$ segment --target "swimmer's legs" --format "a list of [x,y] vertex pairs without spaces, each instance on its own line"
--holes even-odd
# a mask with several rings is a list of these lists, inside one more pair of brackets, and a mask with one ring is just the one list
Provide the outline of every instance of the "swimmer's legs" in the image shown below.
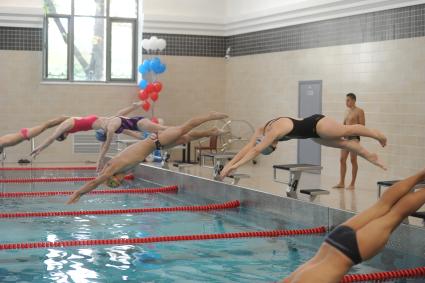
[[380,161],[377,154],[373,153],[371,153],[368,151],[359,143],[342,139],[313,139],[316,143],[330,147],[345,149],[351,152],[353,152],[357,154],[373,164],[385,170],[386,170],[386,167]]
[[140,131],[156,132],[162,131],[166,129],[167,129],[167,127],[153,122],[149,119],[147,118],[145,118],[138,121],[137,125]]
[[159,140],[163,146],[174,144],[181,136],[186,134],[196,127],[208,121],[217,120],[223,119],[228,117],[227,115],[222,113],[216,112],[210,112],[210,113],[198,116],[189,120],[180,126],[172,127],[167,128],[167,129],[159,134]]
[[35,137],[39,135],[46,130],[60,124],[69,118],[70,117],[62,116],[57,118],[49,120],[46,122],[40,125],[30,128],[28,128],[28,137],[31,138]]
[[323,117],[317,124],[316,128],[318,133],[321,138],[326,139],[332,139],[341,138],[349,136],[360,136],[369,137],[374,139],[378,141],[383,147],[386,146],[387,139],[383,133],[376,129],[370,129],[364,126],[359,124],[355,125],[344,125],[340,123],[332,118],[328,117]]

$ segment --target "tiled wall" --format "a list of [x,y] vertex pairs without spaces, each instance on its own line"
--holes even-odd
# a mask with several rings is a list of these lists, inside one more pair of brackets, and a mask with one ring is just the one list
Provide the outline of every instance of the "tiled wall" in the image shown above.
[[[375,181],[406,176],[425,166],[425,77],[425,37],[356,44],[234,57],[226,62],[226,86],[225,109],[234,117],[251,121],[257,127],[274,117],[283,116],[298,116],[298,82],[306,80],[323,80],[322,101],[324,114],[342,122],[345,109],[345,95],[352,91],[358,96],[358,106],[365,110],[367,127],[381,129],[388,137],[388,146],[382,149],[376,141],[365,138],[361,143],[372,152],[377,152],[388,167],[389,171],[383,171],[360,159],[359,182],[371,189],[377,187]],[[296,141],[281,142],[276,153],[269,157],[260,157],[259,161],[262,167],[270,168],[274,164],[296,162]],[[322,146],[323,176],[331,177],[327,186],[336,184],[339,172],[339,150]],[[349,169],[346,183],[351,175]]]
[[0,50],[23,50],[42,51],[42,30],[37,28],[29,28],[7,27],[0,27]]
[[237,56],[253,54],[275,52],[310,48],[370,42],[390,40],[425,36],[425,5],[418,5],[408,7],[352,16],[312,23],[310,23],[264,31],[238,35],[227,38],[226,45],[232,47],[232,56]]
[[226,37],[214,36],[186,35],[168,34],[161,34],[157,33],[153,34],[149,33],[144,33],[142,38],[149,38],[152,36],[156,36],[165,39],[167,43],[166,49],[159,54],[165,55],[182,56],[190,56],[213,57],[224,57],[225,53],[226,43]]
[[284,51],[330,46],[401,39],[425,36],[425,4],[382,11],[304,24],[226,37],[199,36],[193,35],[149,34],[144,34],[145,38],[154,35],[167,40],[167,47],[163,55],[224,57],[227,47],[232,47],[231,56],[237,56]]
[[[311,48],[390,40],[425,36],[425,4],[412,6],[328,20],[256,32],[225,37],[215,36],[145,33],[142,37],[147,38],[153,35],[167,40],[167,48],[160,55],[216,57],[224,57],[227,47],[232,46],[231,56],[237,56]],[[0,27],[0,49],[13,50],[41,50],[42,29]]]

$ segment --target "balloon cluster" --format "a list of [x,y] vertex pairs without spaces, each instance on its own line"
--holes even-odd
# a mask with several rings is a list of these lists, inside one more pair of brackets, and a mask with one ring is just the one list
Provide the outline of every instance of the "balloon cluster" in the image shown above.
[[144,89],[140,89],[139,92],[139,97],[143,102],[142,106],[145,111],[149,110],[151,105],[149,102],[149,97],[153,102],[157,101],[159,97],[159,93],[162,89],[162,83],[158,81],[157,81],[153,83],[148,83],[146,87]]
[[142,47],[147,51],[161,51],[165,49],[166,47],[166,41],[163,39],[158,38],[155,36],[153,36],[148,39],[143,39],[142,42]]
[[[139,65],[138,70],[142,77],[142,78],[138,85],[140,90],[139,91],[139,97],[143,102],[142,107],[145,111],[149,111],[151,105],[149,99],[153,102],[156,102],[162,89],[162,83],[158,79],[158,75],[163,74],[167,68],[165,64],[157,57],[153,57],[155,58],[146,59]],[[155,36],[153,36],[148,39],[142,39],[142,46],[149,54],[151,50],[152,51],[160,51],[164,50],[166,46],[166,42],[164,39],[160,39]],[[152,110],[152,116],[153,114],[153,108]]]
[[144,60],[142,64],[140,64],[138,69],[139,71],[142,75],[146,75],[147,73],[152,72],[157,75],[160,74],[164,73],[166,70],[166,65],[162,63],[160,59],[157,57],[154,58],[150,60],[148,59]]

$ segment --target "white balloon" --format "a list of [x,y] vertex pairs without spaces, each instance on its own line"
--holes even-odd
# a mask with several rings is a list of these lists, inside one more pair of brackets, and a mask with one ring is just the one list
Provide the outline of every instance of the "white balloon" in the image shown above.
[[166,47],[166,40],[161,38],[161,39],[158,40],[159,44],[158,45],[160,51],[164,50]]
[[151,48],[150,40],[146,39],[143,39],[142,42],[142,46],[145,50],[149,51]]
[[162,47],[162,43],[163,39],[157,39],[156,42],[155,47],[158,48],[156,49],[160,51]]

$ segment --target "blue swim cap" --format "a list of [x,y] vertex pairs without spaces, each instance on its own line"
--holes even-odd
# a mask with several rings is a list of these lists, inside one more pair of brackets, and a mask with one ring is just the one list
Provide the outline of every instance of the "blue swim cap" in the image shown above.
[[104,130],[103,129],[99,129],[95,131],[95,136],[98,141],[102,142],[106,141],[106,135]]

